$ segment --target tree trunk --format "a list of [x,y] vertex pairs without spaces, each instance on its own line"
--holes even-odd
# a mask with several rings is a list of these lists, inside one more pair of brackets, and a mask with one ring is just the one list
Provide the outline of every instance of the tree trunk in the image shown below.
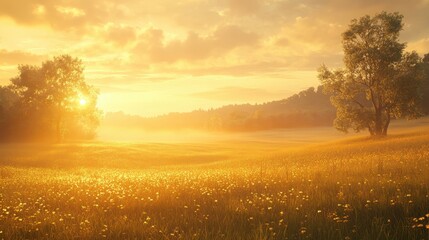
[[56,122],[56,131],[57,143],[61,143],[62,141],[62,118],[61,114],[59,114]]
[[368,130],[369,130],[371,136],[374,136],[375,135],[374,130],[371,126],[368,126]]
[[386,111],[387,118],[386,122],[383,127],[383,130],[382,135],[385,136],[387,135],[387,131],[389,126],[391,117],[390,116],[390,112],[388,111]]
[[378,136],[382,135],[383,131],[382,115],[380,110],[378,109],[376,109],[375,118],[375,127],[374,132],[376,136]]

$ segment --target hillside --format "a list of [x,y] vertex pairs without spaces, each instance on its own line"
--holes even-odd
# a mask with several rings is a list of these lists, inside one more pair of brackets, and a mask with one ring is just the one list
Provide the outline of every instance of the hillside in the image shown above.
[[286,99],[259,104],[252,104],[230,105],[215,109],[205,110],[198,110],[186,113],[170,113],[166,115],[151,118],[147,118],[127,115],[121,112],[111,113],[107,113],[101,125],[116,126],[125,126],[150,130],[167,130],[188,129],[218,131],[252,131],[285,128],[313,127],[318,126],[331,126],[332,122],[335,117],[335,110],[331,104],[328,96],[323,93],[321,87],[316,88],[310,88]]

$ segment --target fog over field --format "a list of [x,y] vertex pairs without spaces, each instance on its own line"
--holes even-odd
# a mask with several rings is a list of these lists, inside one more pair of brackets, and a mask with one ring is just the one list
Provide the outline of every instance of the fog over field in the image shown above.
[[[396,123],[389,137],[371,139],[365,135],[335,137],[335,132],[327,128],[261,132],[232,138],[218,135],[207,141],[200,137],[191,139],[175,139],[164,142],[154,138],[149,142],[71,142],[60,144],[0,144],[0,238],[5,239],[232,239],[375,239],[426,239],[429,222],[429,190],[427,186],[429,166],[429,129],[426,118],[410,124]],[[297,133],[305,137],[296,138]]]
[[[97,136],[97,140],[103,142],[153,142],[178,143],[182,142],[186,143],[205,142],[238,141],[276,142],[281,142],[288,145],[294,146],[306,143],[318,143],[331,140],[335,140],[358,136],[366,136],[366,133],[356,133],[352,131],[347,134],[338,131],[333,127],[320,127],[304,128],[282,129],[263,131],[241,132],[229,132],[209,131],[187,130],[168,131],[156,130],[152,131],[138,128],[139,127],[113,126],[107,126],[101,125],[100,129]],[[421,126],[429,126],[429,117],[413,120],[396,120],[392,122],[392,132],[397,133]]]

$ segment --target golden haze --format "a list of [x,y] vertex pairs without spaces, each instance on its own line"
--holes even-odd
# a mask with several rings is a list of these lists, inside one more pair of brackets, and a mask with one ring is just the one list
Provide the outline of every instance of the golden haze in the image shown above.
[[0,0],[0,84],[5,84],[9,78],[16,75],[16,64],[36,64],[58,54],[69,54],[84,60],[86,79],[101,90],[99,107],[106,112],[123,110],[127,113],[153,116],[174,111],[182,112],[201,108],[206,109],[232,103],[258,103],[284,98],[308,87],[318,85],[315,69],[323,62],[332,67],[341,65],[342,52],[339,35],[345,30],[350,19],[383,11],[399,11],[404,15],[406,23],[403,38],[408,43],[408,49],[417,51],[421,54],[429,51],[429,31],[427,27],[429,4],[426,0],[396,1],[341,1],[325,0],[321,1],[227,0],[217,1],[167,0],[155,1],[126,0],[122,1],[106,0],[85,1],[23,0],[10,1]]

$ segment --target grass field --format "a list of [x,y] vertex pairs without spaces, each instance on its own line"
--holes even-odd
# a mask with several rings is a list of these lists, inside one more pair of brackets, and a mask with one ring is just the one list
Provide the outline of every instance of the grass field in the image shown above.
[[299,145],[276,141],[257,141],[233,140],[202,143],[139,143],[72,143],[60,145],[9,144],[0,146],[0,239],[283,239],[429,239],[429,127],[421,127],[397,132],[386,138],[375,139],[359,136],[343,140]]

